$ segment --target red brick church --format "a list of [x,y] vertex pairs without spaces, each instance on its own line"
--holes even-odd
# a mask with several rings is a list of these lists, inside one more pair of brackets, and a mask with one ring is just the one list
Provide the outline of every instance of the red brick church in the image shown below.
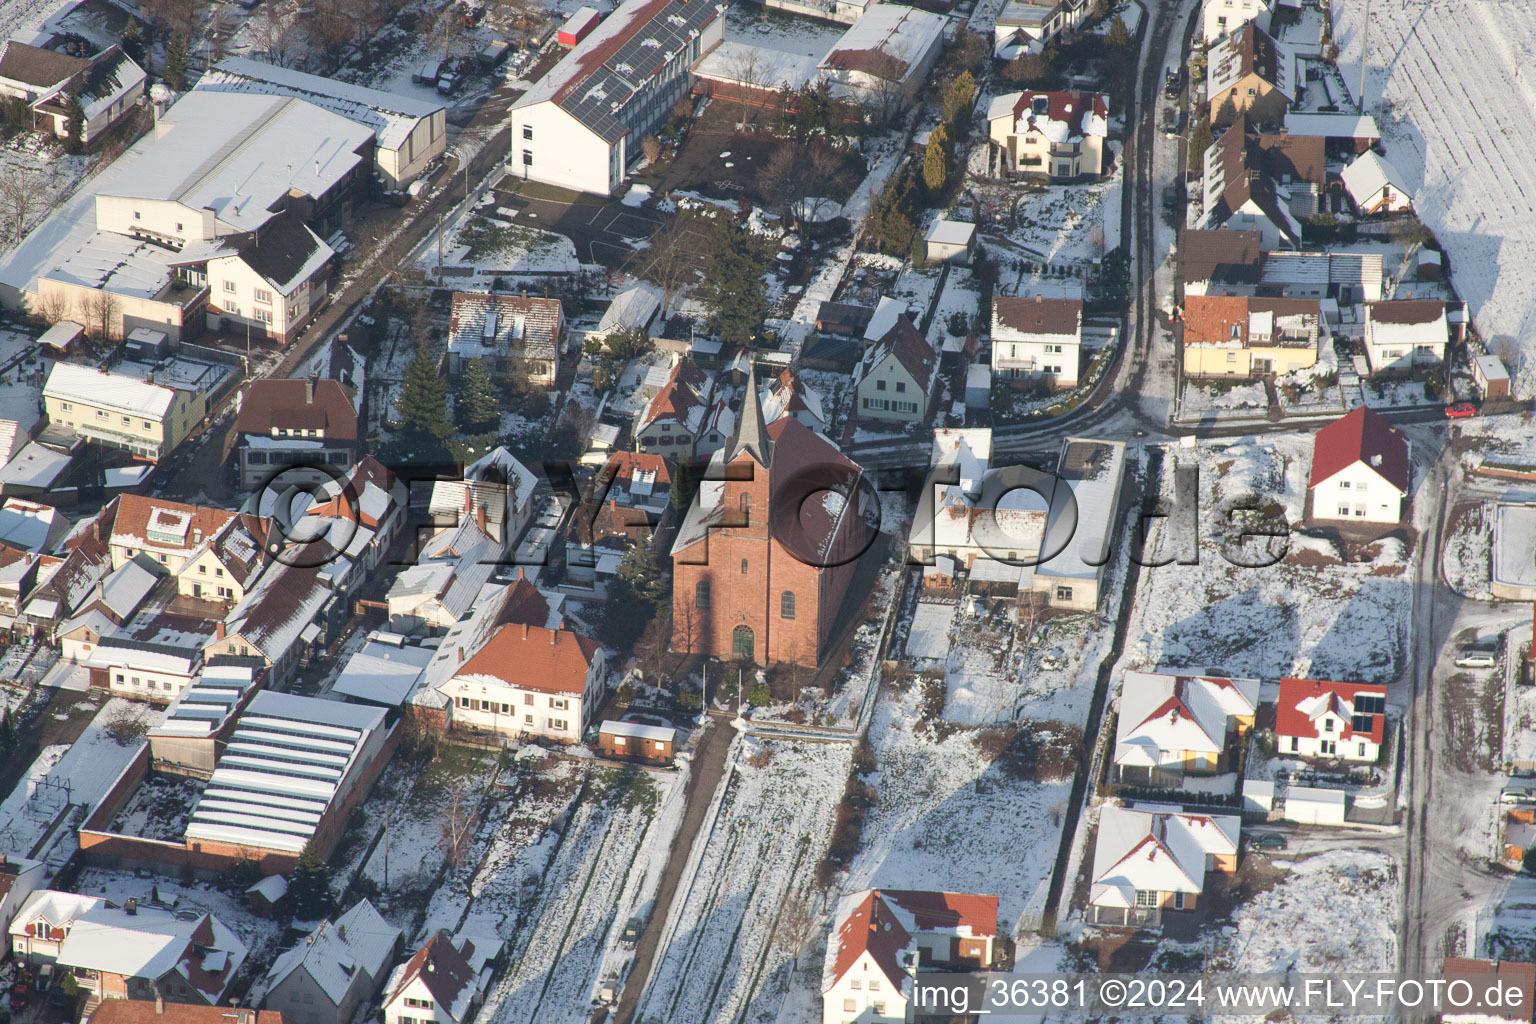
[[[860,556],[873,537],[856,484],[861,470],[827,440],[790,416],[765,426],[755,375],[750,373],[736,436],[712,460],[673,545],[673,650],[732,659],[817,665],[825,653]],[[848,502],[826,490],[833,485],[855,498]]]

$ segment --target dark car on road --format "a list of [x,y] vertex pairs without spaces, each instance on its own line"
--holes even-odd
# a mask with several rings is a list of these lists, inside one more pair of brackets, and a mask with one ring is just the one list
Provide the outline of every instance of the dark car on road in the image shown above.
[[1265,832],[1252,835],[1250,839],[1250,846],[1255,849],[1268,850],[1279,850],[1287,848],[1288,842],[1284,835],[1274,832]]

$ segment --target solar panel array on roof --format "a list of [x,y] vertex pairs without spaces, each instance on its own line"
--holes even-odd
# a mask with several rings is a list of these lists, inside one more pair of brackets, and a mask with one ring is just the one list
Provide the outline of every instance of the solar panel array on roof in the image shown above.
[[1371,714],[1353,714],[1351,722],[1351,730],[1357,733],[1361,733],[1369,735],[1374,730],[1374,722],[1375,716]]
[[[630,129],[622,116],[629,101],[672,59],[688,50],[704,27],[720,16],[721,7],[698,0],[671,0],[647,20],[637,15],[635,24],[617,37],[623,41],[596,66],[572,77],[555,98],[559,106],[609,143],[619,141]],[[580,61],[599,54],[613,40],[603,40],[586,54],[574,50],[569,59]],[[690,61],[698,54],[690,53]]]
[[1358,694],[1354,697],[1353,704],[1354,712],[1358,715],[1370,715],[1383,714],[1385,710],[1385,697],[1380,695],[1372,695]]

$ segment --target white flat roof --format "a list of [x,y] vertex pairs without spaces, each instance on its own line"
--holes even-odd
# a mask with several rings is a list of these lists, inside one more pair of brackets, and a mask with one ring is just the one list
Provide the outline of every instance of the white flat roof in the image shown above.
[[43,390],[44,397],[80,403],[96,408],[108,409],[135,416],[158,418],[163,417],[170,406],[175,393],[172,388],[137,380],[132,377],[68,363],[54,363]]
[[664,727],[625,721],[604,721],[600,726],[599,733],[604,734],[668,742],[675,740],[677,730],[672,727]]

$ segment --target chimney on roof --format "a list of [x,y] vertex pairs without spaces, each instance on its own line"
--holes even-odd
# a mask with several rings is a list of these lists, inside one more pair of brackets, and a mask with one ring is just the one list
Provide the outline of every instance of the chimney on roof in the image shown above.
[[95,583],[94,592],[95,599],[99,601],[104,599],[104,581],[99,580]]
[[305,378],[305,405],[311,405],[314,403],[315,389],[315,380],[313,376]]
[[125,900],[123,908],[125,913],[130,916],[135,916],[137,912],[137,902],[136,898],[131,897]]
[[1037,294],[1035,298],[1036,303],[1043,303],[1043,295]]
[[164,1015],[164,1002],[163,995],[157,985],[155,988],[155,997],[154,1002],[156,1015]]
[[224,639],[226,634],[226,627],[224,621],[219,621],[216,625],[215,639]]

